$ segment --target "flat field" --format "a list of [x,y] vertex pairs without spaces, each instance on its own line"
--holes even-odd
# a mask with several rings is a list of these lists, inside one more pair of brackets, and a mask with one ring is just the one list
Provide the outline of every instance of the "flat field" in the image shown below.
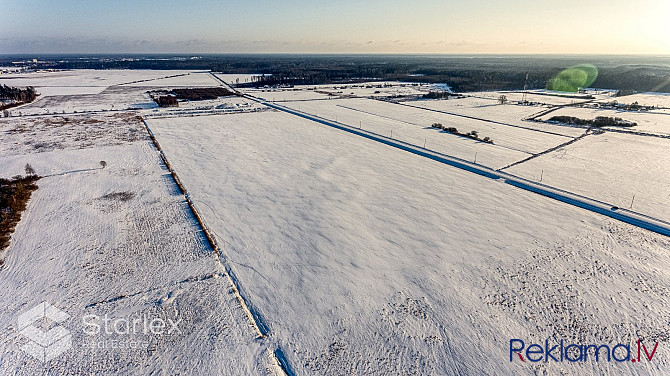
[[[147,92],[178,87],[206,87],[250,82],[254,76],[196,71],[79,71],[3,75],[0,85],[35,86],[44,93],[36,102],[11,109],[10,117],[0,118],[0,178],[22,174],[27,162],[42,176],[7,249],[0,251],[0,305],[0,374],[33,374],[410,375],[597,375],[630,374],[661,375],[669,374],[670,238],[564,202],[426,157],[435,152],[577,194],[670,222],[667,123],[661,113],[636,113],[638,127],[590,129],[543,122],[556,114],[595,115],[594,109],[571,106],[580,101],[541,91],[528,93],[529,104],[518,104],[524,93],[498,92],[465,93],[464,99],[422,100],[421,96],[437,86],[383,82],[279,88],[240,89],[247,95],[181,103],[178,107],[157,109]],[[653,361],[527,362],[509,358],[510,340],[518,337],[529,343],[626,344],[635,352],[638,338],[650,348],[659,343]],[[70,333],[72,347],[43,364],[21,349],[32,340],[17,325],[18,316],[45,301],[69,314],[59,325]],[[178,332],[87,333],[82,323],[88,315],[125,320],[150,318],[177,323]],[[478,134],[479,140],[432,128],[433,122]],[[360,129],[380,136],[369,139],[342,129]],[[609,101],[609,93],[601,92],[595,102]],[[510,102],[502,106],[496,100],[506,94]],[[654,93],[639,98],[654,102]],[[156,140],[152,143],[144,119]]]

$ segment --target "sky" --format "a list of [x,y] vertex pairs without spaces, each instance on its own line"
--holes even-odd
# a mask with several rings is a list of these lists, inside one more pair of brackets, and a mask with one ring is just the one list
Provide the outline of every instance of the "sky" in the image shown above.
[[274,0],[215,1],[211,0],[116,0],[101,1],[65,0],[0,0],[0,54],[83,53],[426,53],[449,54],[670,54],[670,22],[665,21],[670,11],[670,0],[600,0],[596,1],[498,0],[415,0],[411,1],[387,0]]

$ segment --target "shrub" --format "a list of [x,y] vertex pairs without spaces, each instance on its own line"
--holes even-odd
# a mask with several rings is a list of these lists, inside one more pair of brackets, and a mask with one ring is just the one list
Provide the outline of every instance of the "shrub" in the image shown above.
[[431,91],[428,93],[423,95],[422,98],[427,99],[441,99],[446,98],[448,99],[451,94],[449,92],[439,91]]
[[156,103],[161,107],[178,107],[178,101],[176,97],[170,95],[166,95],[164,96],[160,96],[156,98],[155,99]]

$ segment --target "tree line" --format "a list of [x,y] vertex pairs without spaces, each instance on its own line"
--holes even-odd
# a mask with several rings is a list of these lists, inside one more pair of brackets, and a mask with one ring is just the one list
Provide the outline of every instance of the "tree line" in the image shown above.
[[5,85],[0,85],[0,99],[5,100],[9,100],[26,103],[31,102],[35,100],[37,96],[37,92],[33,87],[29,86],[24,89],[12,87]]

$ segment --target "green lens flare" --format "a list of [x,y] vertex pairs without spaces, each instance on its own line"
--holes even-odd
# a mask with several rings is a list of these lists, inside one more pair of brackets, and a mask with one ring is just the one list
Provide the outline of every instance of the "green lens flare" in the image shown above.
[[594,65],[586,64],[581,64],[565,69],[553,78],[548,81],[546,88],[550,90],[570,92],[577,92],[579,88],[588,88],[596,79],[598,75],[598,70]]

